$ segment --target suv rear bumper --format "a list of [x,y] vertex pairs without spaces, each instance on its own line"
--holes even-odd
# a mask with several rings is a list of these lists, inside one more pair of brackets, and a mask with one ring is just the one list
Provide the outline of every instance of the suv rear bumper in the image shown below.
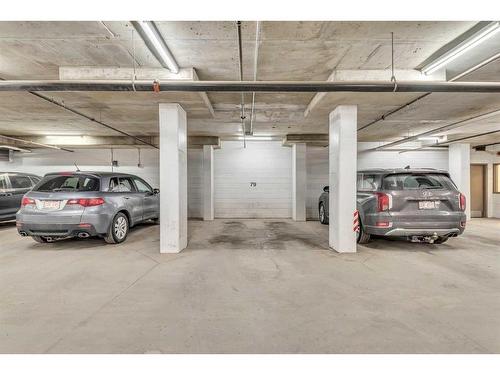
[[410,228],[402,226],[394,225],[390,227],[386,228],[377,227],[373,226],[366,226],[366,232],[374,235],[389,236],[399,237],[414,236],[431,236],[435,234],[439,236],[455,237],[463,233],[465,228],[461,227],[458,222],[457,225],[451,225],[447,227],[439,227],[437,226],[433,228],[432,226],[417,228]]
[[416,236],[425,235],[433,235],[435,234],[439,236],[445,236],[447,237],[452,236],[456,236],[462,233],[463,229],[458,228],[440,229],[419,229],[399,228],[395,228],[390,230],[383,235],[388,236],[411,236],[418,235]]

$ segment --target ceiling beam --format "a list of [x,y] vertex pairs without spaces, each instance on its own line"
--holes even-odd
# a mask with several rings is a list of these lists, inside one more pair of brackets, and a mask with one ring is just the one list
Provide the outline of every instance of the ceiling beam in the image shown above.
[[[389,82],[392,74],[390,69],[384,70],[333,70],[326,82],[338,82],[361,81],[385,81]],[[425,76],[419,71],[412,69],[408,69],[404,70],[395,70],[395,75],[399,81],[446,81],[444,73],[437,73],[433,75]],[[326,96],[326,92],[319,92],[312,98],[304,112],[304,117],[307,117],[322,100]]]
[[[176,81],[200,81],[195,68],[181,68],[178,73],[172,73],[170,70],[162,68],[145,68],[141,67],[135,68],[109,67],[94,67],[90,66],[72,67],[63,66],[59,68],[59,79],[62,81],[123,81],[130,80],[130,83],[137,81],[165,81],[169,80]],[[212,104],[206,92],[199,92],[200,97],[213,117],[216,115]]]

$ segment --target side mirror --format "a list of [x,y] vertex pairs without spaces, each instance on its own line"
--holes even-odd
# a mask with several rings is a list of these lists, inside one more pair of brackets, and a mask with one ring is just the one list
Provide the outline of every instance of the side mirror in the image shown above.
[[155,194],[155,195],[160,193],[160,190],[158,188],[154,188],[156,189],[153,189],[153,194]]
[[323,191],[325,192],[329,192],[329,186],[324,186]]

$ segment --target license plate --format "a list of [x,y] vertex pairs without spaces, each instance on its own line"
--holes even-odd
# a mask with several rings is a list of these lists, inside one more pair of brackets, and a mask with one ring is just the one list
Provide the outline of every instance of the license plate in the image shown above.
[[55,210],[60,208],[60,201],[43,201],[43,203],[42,208],[45,209],[51,210]]
[[419,201],[419,209],[435,209],[436,207],[436,202],[434,201]]

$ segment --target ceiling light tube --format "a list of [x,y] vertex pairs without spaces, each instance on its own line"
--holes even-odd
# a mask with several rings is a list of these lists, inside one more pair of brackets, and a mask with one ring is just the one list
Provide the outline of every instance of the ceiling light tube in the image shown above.
[[6,149],[10,150],[17,151],[25,153],[31,153],[31,151],[27,149],[17,147],[13,146],[5,145],[0,145],[0,149]]
[[159,61],[162,66],[168,69],[175,74],[179,73],[179,67],[174,57],[170,51],[154,22],[150,21],[134,21],[133,24],[137,31],[141,34],[147,46]]
[[[245,137],[246,141],[273,141],[274,139],[273,137],[269,136],[261,136],[257,137],[253,136],[249,136]],[[238,137],[238,140],[242,140],[245,138],[243,137]]]
[[421,71],[425,74],[428,75],[443,67],[449,63],[473,48],[482,43],[500,31],[500,22],[493,22],[470,37],[435,60],[428,64],[423,67]]

